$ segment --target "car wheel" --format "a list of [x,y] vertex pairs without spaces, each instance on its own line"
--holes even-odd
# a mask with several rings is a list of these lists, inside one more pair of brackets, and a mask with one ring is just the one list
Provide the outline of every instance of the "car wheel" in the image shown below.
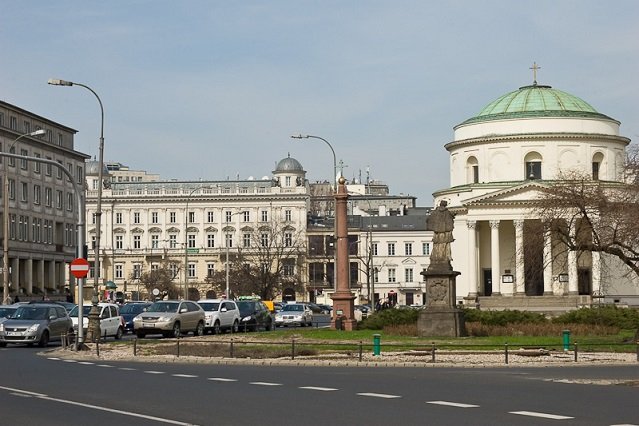
[[236,322],[235,320],[231,329],[232,334],[233,333],[237,333],[239,330],[239,323],[236,319]]
[[219,321],[216,321],[214,324],[212,331],[212,334],[217,335],[221,334],[221,330]]
[[194,332],[194,336],[203,336],[204,334],[204,326],[203,322],[200,321],[197,326],[195,331]]
[[49,333],[46,329],[45,331],[43,331],[40,339],[38,343],[38,346],[41,347],[45,347],[48,345],[49,341]]
[[7,343],[5,342],[0,342],[0,347],[6,347],[7,345]]
[[124,333],[122,327],[118,327],[118,328],[115,335],[115,339],[118,340],[122,339]]
[[180,324],[179,322],[175,322],[172,329],[172,336],[175,338],[179,338],[181,335],[181,329]]
[[145,338],[146,334],[142,332],[137,332],[136,335],[139,338]]

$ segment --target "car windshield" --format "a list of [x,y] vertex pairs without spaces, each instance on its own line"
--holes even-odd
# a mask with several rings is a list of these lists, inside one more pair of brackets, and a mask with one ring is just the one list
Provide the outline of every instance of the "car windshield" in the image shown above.
[[249,315],[255,312],[256,311],[255,302],[249,301],[238,301],[237,304],[241,315]]
[[120,307],[120,313],[123,314],[138,314],[144,311],[144,308],[148,306],[147,304],[141,303],[129,303],[131,304],[126,304]]
[[175,302],[154,302],[147,310],[147,312],[166,313],[174,313],[178,312],[179,303]]
[[200,302],[202,303],[198,303],[203,309],[205,311],[218,311],[220,303],[218,302]]
[[16,311],[12,318],[12,319],[25,320],[43,320],[47,319],[49,308],[47,307],[19,307]]
[[303,305],[293,304],[289,304],[291,305],[285,305],[282,309],[282,311],[303,311],[304,309]]
[[[92,305],[83,305],[83,311],[82,309],[83,315],[84,317],[88,317],[88,315],[91,309]],[[76,317],[78,316],[79,306],[76,306],[70,311],[69,316],[72,317]]]
[[10,317],[16,310],[16,308],[2,307],[0,307],[0,318]]

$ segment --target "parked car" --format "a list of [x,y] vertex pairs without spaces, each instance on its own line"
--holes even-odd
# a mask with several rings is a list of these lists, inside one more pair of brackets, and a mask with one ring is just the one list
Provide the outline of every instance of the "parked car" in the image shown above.
[[275,322],[276,326],[298,325],[302,327],[312,325],[313,314],[309,305],[301,303],[288,303],[282,307],[282,310],[275,315]]
[[241,317],[240,330],[247,331],[256,331],[262,328],[268,331],[274,330],[274,318],[264,303],[258,300],[241,300],[236,302],[240,312]]
[[17,309],[19,305],[0,305],[0,322],[3,322],[13,314],[14,314]]
[[121,306],[120,307],[120,314],[123,318],[125,323],[124,328],[125,333],[129,332],[133,333],[134,330],[133,325],[133,318],[139,314],[145,311],[148,307],[152,305],[152,302],[144,301],[136,301],[132,302],[128,302]]
[[50,341],[61,340],[63,335],[73,332],[72,323],[65,309],[61,305],[50,303],[41,303],[37,304],[23,304],[18,307],[11,317],[0,323],[0,347],[4,347],[9,343],[15,344],[22,343],[29,345],[36,343],[41,347],[47,346]]
[[146,311],[138,315],[134,319],[134,332],[139,338],[143,338],[148,334],[161,334],[165,337],[173,337],[177,338],[189,332],[193,332],[194,336],[200,336],[204,335],[205,314],[204,310],[196,303],[192,301],[180,300],[164,300],[154,302]]
[[[98,303],[100,323],[100,333],[101,337],[113,337],[118,340],[122,338],[124,331],[125,323],[119,312],[119,306],[111,303],[102,302]],[[83,328],[86,334],[88,327],[89,321],[88,317],[92,307],[92,305],[83,305],[82,315],[83,317]],[[73,328],[77,333],[78,327],[78,320],[79,306],[75,306],[69,314],[73,323]]]
[[224,330],[228,330],[234,333],[238,332],[241,318],[239,309],[234,301],[222,299],[202,299],[197,302],[205,312],[205,334],[210,331],[214,334],[219,334]]
[[322,308],[317,304],[310,302],[305,302],[304,304],[308,306],[311,309],[312,313],[318,313],[316,314],[322,313]]
[[63,301],[56,301],[55,303],[59,304],[63,306],[67,312],[69,312],[76,306],[78,306],[75,303]]
[[326,314],[330,315],[332,311],[332,306],[325,304],[318,304],[319,308],[320,306],[321,312],[322,314]]

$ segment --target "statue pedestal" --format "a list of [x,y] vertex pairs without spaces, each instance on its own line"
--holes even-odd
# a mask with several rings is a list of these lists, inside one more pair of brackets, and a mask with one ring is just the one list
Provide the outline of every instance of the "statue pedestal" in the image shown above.
[[420,337],[436,336],[441,337],[458,337],[466,335],[464,319],[464,312],[456,306],[456,277],[460,273],[446,267],[437,267],[435,264],[430,266],[435,266],[420,274],[425,276],[426,286],[426,308],[421,311],[417,323],[418,333]]
[[330,297],[333,301],[333,311],[332,309],[333,316],[331,322],[331,329],[351,331],[356,329],[357,325],[357,321],[354,317],[354,301],[356,297],[349,291],[346,292],[342,291],[337,291]]

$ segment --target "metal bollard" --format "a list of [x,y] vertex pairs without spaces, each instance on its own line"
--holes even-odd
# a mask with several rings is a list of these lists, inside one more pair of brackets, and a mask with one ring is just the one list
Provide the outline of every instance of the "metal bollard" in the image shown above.
[[133,347],[133,355],[134,357],[137,356],[137,338],[138,337],[134,338]]
[[295,340],[293,337],[292,341],[291,350],[291,359],[294,360],[295,358]]
[[639,362],[639,340],[637,343],[637,347],[636,351],[637,355],[637,362]]
[[177,357],[180,357],[180,339],[178,338],[176,342],[177,344]]
[[95,343],[96,345],[96,354],[98,358],[100,355],[99,347],[100,339],[98,338]]
[[362,341],[360,339],[359,346],[359,362],[361,362],[362,361],[363,349]]
[[578,346],[576,341],[574,344],[574,362],[577,362],[578,360]]
[[233,358],[234,356],[234,343],[233,338],[231,338],[230,345],[230,358]]
[[374,334],[373,337],[373,355],[375,356],[379,356],[381,352],[381,335],[379,334]]
[[435,355],[436,353],[436,349],[435,342],[432,342],[431,353],[431,362],[434,364],[436,361]]
[[505,363],[507,366],[509,362],[508,355],[509,357],[508,348],[508,343],[505,343],[504,353],[505,357]]
[[570,342],[570,330],[563,330],[562,334],[563,338],[563,349],[564,351],[568,351],[569,350]]

